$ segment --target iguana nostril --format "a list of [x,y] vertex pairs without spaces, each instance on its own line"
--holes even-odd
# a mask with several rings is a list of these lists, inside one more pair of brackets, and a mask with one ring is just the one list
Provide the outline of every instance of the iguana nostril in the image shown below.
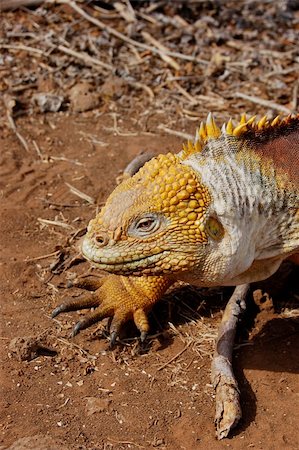
[[108,239],[107,236],[106,236],[102,234],[96,234],[94,237],[94,239],[97,245],[103,246],[107,244],[108,243]]

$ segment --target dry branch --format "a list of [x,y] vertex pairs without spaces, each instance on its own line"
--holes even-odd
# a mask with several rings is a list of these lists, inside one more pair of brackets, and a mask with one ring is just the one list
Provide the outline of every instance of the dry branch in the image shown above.
[[157,371],[160,371],[166,367],[174,361],[180,356],[188,349],[192,342],[193,341],[189,341],[181,351],[179,352],[168,361],[159,367],[158,367]]
[[182,138],[186,140],[191,140],[191,142],[194,138],[194,136],[187,133],[181,132],[177,130],[174,130],[170,129],[162,124],[161,124],[157,127],[162,130],[168,134],[176,136]]
[[246,304],[245,300],[249,289],[249,284],[244,284],[236,287],[229,301],[226,306],[218,333],[215,352],[212,363],[211,374],[211,379],[215,390],[216,398],[216,412],[215,416],[216,434],[218,439],[222,439],[226,437],[232,428],[236,426],[242,415],[239,399],[239,391],[237,381],[234,375],[232,365],[232,355],[237,325],[241,315],[246,309]]
[[31,53],[36,54],[40,56],[44,54],[44,51],[40,49],[35,48],[23,45],[10,45],[2,44],[1,43],[0,48],[5,49],[9,49],[21,51],[25,51]]
[[0,11],[6,11],[16,9],[20,7],[37,6],[38,6],[43,3],[44,3],[45,0],[0,0]]
[[282,105],[280,105],[274,102],[260,98],[261,97],[247,95],[240,92],[236,92],[235,95],[236,98],[240,98],[265,107],[271,109],[288,114],[290,114],[292,111],[288,108]]
[[44,225],[51,225],[56,226],[67,229],[72,229],[74,228],[70,225],[66,223],[54,220],[45,219],[41,218],[37,218],[38,222],[39,222]]
[[85,53],[75,51],[62,45],[58,45],[57,48],[61,51],[67,54],[83,61],[88,65],[97,66],[99,66],[111,71],[115,70],[114,69],[111,65],[105,63],[97,59],[92,57]]
[[28,153],[29,149],[29,148],[27,143],[25,139],[22,135],[17,129],[13,116],[13,112],[14,108],[16,105],[16,99],[8,94],[4,94],[3,97],[4,104],[6,108],[6,113],[8,124],[11,129],[15,134],[17,138],[21,144]]
[[204,64],[208,64],[208,61],[203,60],[189,55],[185,55],[181,53],[177,52],[168,51],[162,51],[152,46],[139,42],[128,37],[122,33],[116,30],[112,27],[89,15],[73,1],[69,0],[52,0],[52,2],[62,4],[67,4],[79,14],[87,20],[95,25],[99,28],[105,31],[123,41],[134,46],[151,52],[158,55],[163,59],[163,57],[167,56],[197,63]]
[[95,204],[95,200],[90,196],[84,193],[70,184],[66,182],[65,184],[69,187],[71,193],[72,193],[77,196],[86,201],[90,204]]
[[145,31],[141,33],[144,39],[155,47],[159,50],[160,50],[160,57],[169,65],[176,70],[179,70],[180,68],[179,64],[171,57],[166,53],[170,51],[156,39],[149,34],[149,33]]

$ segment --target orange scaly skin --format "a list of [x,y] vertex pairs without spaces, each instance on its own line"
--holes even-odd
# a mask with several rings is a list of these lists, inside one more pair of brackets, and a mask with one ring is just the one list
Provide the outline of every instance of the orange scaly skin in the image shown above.
[[101,212],[90,223],[82,247],[82,254],[96,266],[113,274],[108,276],[96,292],[82,302],[80,299],[63,304],[54,311],[54,316],[64,311],[97,305],[97,309],[76,325],[74,333],[107,316],[114,317],[111,328],[115,338],[122,323],[132,317],[143,337],[148,331],[147,312],[174,281],[181,280],[200,286],[239,285],[266,278],[276,271],[283,260],[292,255],[298,254],[299,242],[298,194],[299,116],[270,120],[265,117],[258,121],[253,117],[248,120],[244,115],[235,127],[231,120],[220,131],[211,115],[199,128],[194,143],[188,142],[179,154],[160,155],[146,163],[135,175],[121,183],[110,196]]
[[220,130],[210,114],[206,123],[201,125],[193,143],[188,142],[179,154],[160,155],[146,163],[135,175],[121,183],[109,197],[105,206],[90,224],[82,245],[82,254],[96,266],[111,273],[97,285],[89,284],[97,290],[87,296],[66,302],[54,310],[53,317],[62,312],[90,307],[97,307],[76,324],[73,334],[106,317],[111,317],[110,338],[113,345],[122,324],[129,319],[133,319],[144,341],[149,329],[147,312],[175,280],[181,280],[200,286],[232,285],[237,286],[225,309],[219,330],[211,371],[211,378],[215,391],[216,412],[215,417],[217,439],[223,439],[239,421],[241,413],[238,385],[232,369],[232,356],[235,333],[239,316],[246,307],[245,299],[251,282],[267,278],[276,271],[283,260],[289,257],[298,262],[299,246],[299,220],[298,205],[299,183],[299,115],[282,119],[278,117],[271,122],[265,117],[257,121],[244,115],[236,126],[230,121]]

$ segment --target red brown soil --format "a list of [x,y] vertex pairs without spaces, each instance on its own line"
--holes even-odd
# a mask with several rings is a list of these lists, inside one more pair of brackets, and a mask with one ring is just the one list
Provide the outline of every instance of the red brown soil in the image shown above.
[[[265,289],[273,299],[255,294],[255,303],[250,295],[248,310],[239,330],[234,365],[241,392],[243,419],[229,438],[218,443],[214,436],[214,394],[209,380],[213,342],[230,289],[198,290],[184,287],[164,297],[151,314],[151,336],[145,348],[139,349],[136,329],[129,323],[114,351],[109,349],[104,322],[70,338],[71,329],[83,312],[64,314],[53,320],[49,317],[54,307],[70,296],[80,296],[81,290],[65,288],[69,280],[91,270],[88,263],[72,264],[80,234],[116,184],[116,179],[128,163],[142,150],[157,153],[180,150],[183,140],[167,132],[191,133],[209,111],[213,111],[220,122],[243,113],[274,116],[298,110],[298,70],[299,12],[297,0],[274,2],[197,1],[117,2],[106,1],[76,2],[88,14],[134,40],[133,45],[93,24],[69,6],[46,2],[37,8],[2,12],[0,23],[0,240],[1,250],[0,281],[1,303],[0,342],[1,364],[0,421],[1,425],[0,450],[92,450],[149,449],[186,450],[231,448],[267,450],[298,449],[298,370],[298,324],[292,314],[298,296],[298,272],[289,264],[265,284],[261,283],[256,288]],[[139,43],[147,43],[145,31],[173,53],[171,62],[154,51],[141,49]],[[39,103],[46,95],[64,99],[59,113],[46,113]],[[9,111],[19,132],[28,144],[28,152],[9,128]],[[92,205],[72,193],[67,183],[95,199]],[[127,7],[126,16],[118,9],[121,3]],[[79,58],[64,52],[75,49]]]
[[[211,349],[199,352],[193,343],[171,363],[166,363],[185,348],[186,343],[181,339],[192,332],[195,343],[203,322],[215,330],[220,318],[224,303],[215,302],[213,295],[205,296],[205,292],[188,304],[194,311],[198,307],[202,319],[193,324],[180,313],[180,295],[167,299],[158,306],[152,319],[153,333],[161,331],[159,336],[152,338],[146,351],[139,352],[136,340],[126,341],[109,351],[107,340],[102,336],[103,325],[85,330],[73,339],[69,337],[71,328],[78,319],[78,313],[63,314],[56,321],[50,318],[51,310],[66,297],[79,294],[79,290],[65,288],[67,278],[87,271],[89,266],[86,262],[55,275],[48,269],[55,258],[36,259],[64,246],[70,233],[84,227],[95,212],[95,207],[69,192],[68,183],[102,203],[114,187],[116,178],[129,161],[141,150],[162,151],[177,150],[182,140],[174,137],[142,134],[124,136],[111,134],[112,118],[107,113],[97,118],[96,114],[74,115],[58,113],[18,119],[18,129],[25,136],[35,140],[43,156],[39,157],[31,145],[27,153],[12,133],[5,131],[0,140],[1,152],[1,337],[1,430],[0,449],[87,449],[192,449],[217,448],[298,449],[298,343],[298,325],[293,318],[281,317],[279,305],[288,303],[294,297],[285,289],[278,295],[278,310],[268,299],[253,323],[244,322],[241,343],[247,343],[236,350],[234,362],[242,396],[243,420],[230,438],[218,443],[213,435],[214,399],[209,377]],[[26,353],[26,340],[29,336],[33,343],[39,341],[51,350],[49,355]],[[73,228],[67,229],[38,222],[39,218],[64,222]],[[131,116],[121,123],[122,131],[135,132]],[[169,329],[168,321],[172,322],[178,331],[175,335]],[[103,146],[90,142],[90,136],[108,145]],[[129,336],[136,337],[136,329],[128,327]],[[244,338],[249,329],[249,341]],[[201,310],[199,306],[204,299],[204,305]]]

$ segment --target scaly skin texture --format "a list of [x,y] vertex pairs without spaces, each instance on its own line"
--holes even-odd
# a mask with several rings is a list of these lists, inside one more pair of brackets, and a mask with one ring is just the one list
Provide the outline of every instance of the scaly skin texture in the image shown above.
[[[92,286],[97,289],[96,292],[79,298],[73,299],[62,304],[55,309],[52,315],[54,317],[62,312],[70,311],[92,307],[96,307],[95,312],[88,313],[75,327],[73,332],[74,336],[78,331],[88,327],[98,321],[108,317],[113,317],[110,327],[110,331],[113,335],[114,340],[122,324],[128,320],[133,319],[141,334],[143,340],[149,329],[148,321],[146,314],[153,305],[163,294],[171,284],[169,280],[163,277],[155,276],[144,278],[128,277],[111,275]],[[77,284],[78,287],[86,288],[83,281],[81,285]]]
[[[112,273],[140,275],[148,274],[152,275],[184,271],[190,266],[191,259],[196,260],[196,253],[198,246],[207,243],[207,236],[203,225],[206,220],[206,213],[210,200],[209,192],[200,182],[193,170],[182,164],[179,156],[168,153],[153,159],[140,169],[138,173],[117,187],[98,216],[90,222],[87,237],[84,241],[82,247],[84,255],[98,264],[100,268],[110,271],[112,266]],[[147,230],[150,222],[156,220],[153,230]],[[141,221],[140,225],[134,226]]]
[[[194,143],[188,142],[179,154],[161,155],[150,160],[133,176],[125,180],[116,188],[99,214],[90,223],[82,245],[82,254],[99,268],[117,275],[129,276],[130,284],[125,277],[109,277],[94,295],[93,299],[83,304],[100,306],[76,327],[75,332],[106,316],[114,316],[115,332],[119,330],[119,325],[129,318],[133,318],[140,331],[145,334],[149,329],[145,314],[175,280],[182,280],[198,286],[238,285],[266,278],[275,272],[284,259],[297,253],[299,245],[298,192],[299,115],[283,119],[277,118],[271,122],[265,117],[258,121],[242,116],[240,121],[235,127],[231,120],[220,130],[210,114],[205,124],[200,125]],[[55,315],[65,310],[80,308],[80,300],[75,306],[72,301],[55,310]]]
[[122,323],[133,318],[143,340],[149,330],[147,312],[175,280],[182,280],[198,286],[233,285],[237,286],[225,310],[219,331],[212,367],[212,381],[215,389],[216,411],[215,422],[217,439],[225,438],[241,417],[238,385],[232,370],[232,351],[238,318],[246,306],[245,298],[251,282],[267,278],[276,271],[283,260],[289,258],[298,262],[299,246],[299,216],[298,209],[299,115],[282,119],[278,117],[271,122],[265,117],[256,122],[254,117],[248,120],[244,114],[236,127],[230,121],[220,131],[211,115],[198,131],[194,143],[188,142],[179,154],[161,155],[150,160],[134,175],[125,179],[112,193],[103,209],[90,223],[82,245],[82,252],[94,265],[111,273],[100,282],[90,285],[96,291],[84,297],[70,300],[54,309],[53,317],[62,312],[90,307],[97,307],[76,324],[73,334],[106,317],[110,317],[111,341],[113,345]]

